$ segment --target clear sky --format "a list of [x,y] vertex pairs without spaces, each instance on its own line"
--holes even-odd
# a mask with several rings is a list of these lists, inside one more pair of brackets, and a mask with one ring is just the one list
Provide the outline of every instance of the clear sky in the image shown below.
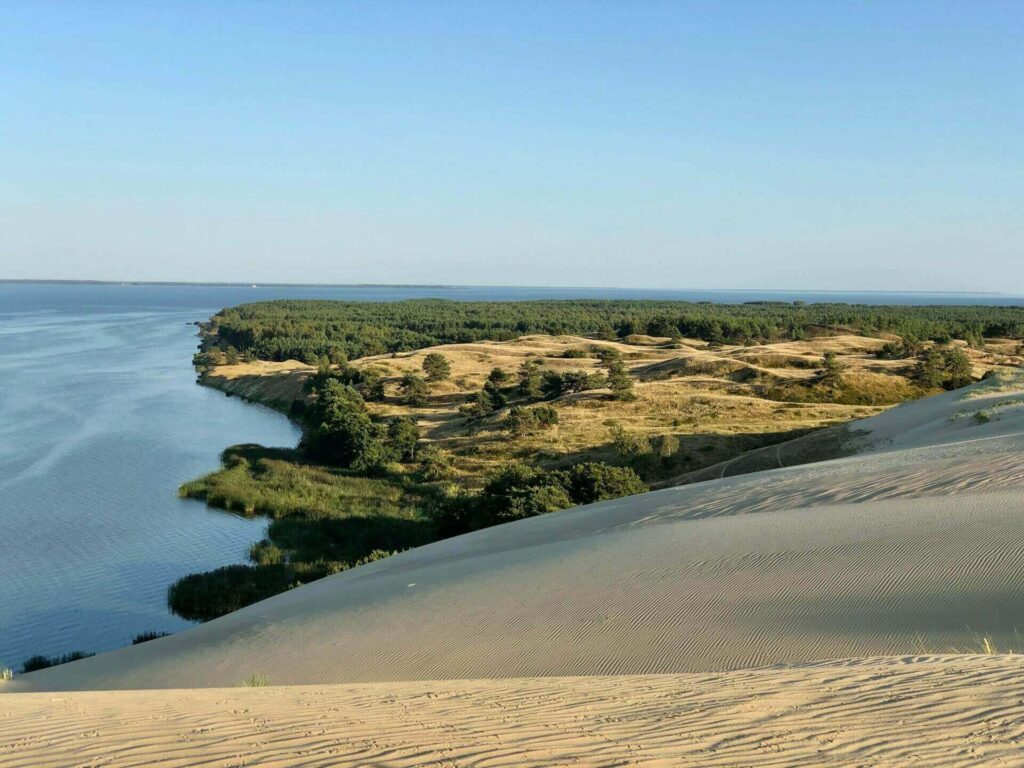
[[0,14],[0,278],[433,283],[694,288],[1024,291],[1024,2],[959,1],[592,2],[387,2],[6,2]]

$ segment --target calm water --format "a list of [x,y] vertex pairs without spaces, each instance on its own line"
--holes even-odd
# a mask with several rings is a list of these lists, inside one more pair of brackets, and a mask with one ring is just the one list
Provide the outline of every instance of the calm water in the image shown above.
[[243,560],[249,545],[263,535],[264,523],[237,518],[176,497],[177,486],[216,467],[219,451],[239,441],[293,446],[299,433],[283,416],[195,385],[190,359],[196,345],[194,322],[227,305],[269,298],[339,298],[371,300],[435,297],[458,299],[603,298],[652,298],[727,301],[764,299],[874,303],[958,303],[1021,304],[1023,300],[993,295],[770,293],[707,291],[653,291],[505,288],[147,286],[0,284],[0,617],[0,665],[16,667],[31,653],[55,654],[75,649],[102,651],[126,644],[135,633],[151,629],[173,631],[186,625],[165,611],[166,585],[183,574]]
[[164,608],[167,584],[185,573],[244,560],[248,546],[262,535],[265,524],[228,515],[176,497],[178,484],[217,467],[219,452],[228,444],[246,441],[292,446],[298,431],[282,416],[196,385],[189,361],[196,345],[195,328],[187,323],[206,317],[214,307],[174,306],[174,302],[119,301],[102,291],[0,286],[0,597],[0,664],[17,668],[28,655],[80,649],[101,651],[126,644],[134,634],[148,629],[174,631],[186,625]]

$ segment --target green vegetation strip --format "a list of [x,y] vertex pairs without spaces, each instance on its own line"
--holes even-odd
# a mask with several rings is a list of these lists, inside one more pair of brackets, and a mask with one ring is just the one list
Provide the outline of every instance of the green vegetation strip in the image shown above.
[[210,329],[217,333],[220,343],[261,359],[315,361],[324,356],[355,358],[398,351],[408,351],[442,344],[511,339],[528,334],[569,334],[618,339],[633,334],[667,337],[683,336],[718,343],[761,342],[806,338],[836,328],[864,334],[893,333],[906,339],[942,341],[957,338],[973,342],[984,337],[1024,338],[1024,306],[888,306],[754,302],[734,305],[668,301],[600,301],[578,300],[504,302],[460,302],[433,300],[396,302],[280,301],[254,303],[223,310],[211,319]]

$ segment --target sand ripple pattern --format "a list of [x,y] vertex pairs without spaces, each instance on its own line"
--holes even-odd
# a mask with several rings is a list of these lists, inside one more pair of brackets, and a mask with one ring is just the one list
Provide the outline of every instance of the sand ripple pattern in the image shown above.
[[467,766],[730,766],[1018,766],[1024,763],[1024,658],[941,656],[832,662],[798,669],[775,668],[714,674],[520,679],[235,689],[17,694],[0,698],[0,767],[13,768],[228,766]]
[[412,550],[305,586],[178,635],[13,680],[8,690],[42,690],[233,687],[258,671],[279,685],[596,675],[637,675],[708,672],[839,658],[977,652],[985,638],[1001,650],[1024,650],[1024,408],[976,429],[948,411],[965,407],[961,393],[950,393],[873,417],[874,430],[890,445],[902,434],[917,434],[920,445],[659,491],[508,524]]

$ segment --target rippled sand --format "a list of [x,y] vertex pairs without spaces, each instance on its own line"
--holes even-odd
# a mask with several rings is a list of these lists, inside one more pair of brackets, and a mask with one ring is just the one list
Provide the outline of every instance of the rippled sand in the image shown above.
[[0,739],[0,763],[28,768],[106,765],[129,766],[492,766],[630,765],[693,766],[786,766],[1020,765],[1024,748],[1024,657],[936,657],[829,662],[809,667],[675,675],[444,681],[322,686],[77,693],[73,695],[29,694],[5,698]]
[[[50,755],[105,756],[116,766],[169,750],[186,735],[217,765],[483,765],[622,764],[631,759],[669,765],[777,765],[1020,764],[1024,714],[1021,660],[1014,656],[941,655],[1019,649],[1024,617],[1024,393],[1014,381],[914,402],[863,422],[862,453],[849,458],[696,484],[527,520],[420,548],[295,590],[186,633],[14,680],[8,690],[174,688],[188,691],[14,695],[0,697],[2,760],[41,766]],[[315,687],[248,690],[236,688],[256,672],[277,684]],[[983,408],[991,415],[985,424],[972,416]]]

